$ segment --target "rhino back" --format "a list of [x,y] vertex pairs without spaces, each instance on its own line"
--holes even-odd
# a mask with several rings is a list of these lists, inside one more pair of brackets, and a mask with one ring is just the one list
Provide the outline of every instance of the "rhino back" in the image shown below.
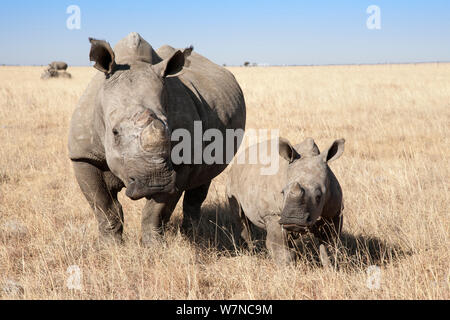
[[[217,128],[218,125],[224,128],[244,128],[246,115],[245,112],[245,103],[243,93],[234,76],[230,71],[214,63],[196,52],[192,52],[188,58],[189,64],[178,77],[171,78],[167,79],[168,91],[174,91],[178,87],[176,79],[180,81],[195,104],[196,111],[202,120],[204,129]],[[166,45],[160,48],[156,51],[159,56],[164,59],[170,56],[176,49],[170,46]],[[179,112],[176,108],[179,108],[179,98],[178,101],[171,101],[174,105],[172,111]]]
[[[266,166],[259,164],[239,164],[237,163],[233,164],[230,170],[227,183],[227,194],[229,198],[234,197],[239,203],[248,219],[257,226],[261,228],[265,228],[265,221],[274,216],[278,216],[281,211],[283,203],[283,198],[281,192],[286,180],[287,166],[287,162],[280,158],[277,153],[276,157],[279,162],[279,169],[275,175],[262,175],[260,169]],[[240,152],[252,152],[256,146],[252,146]]]
[[[201,121],[203,131],[214,128],[219,130],[225,138],[226,129],[244,129],[246,120],[245,105],[243,94],[234,76],[226,69],[215,64],[198,53],[193,52],[188,58],[189,63],[180,75],[166,79],[166,85],[168,93],[168,109],[170,126],[172,130],[187,129],[192,135],[194,131],[194,121]],[[228,166],[224,159],[223,164],[201,164],[190,166],[185,166],[177,171],[180,178],[185,177],[187,190],[207,182],[222,172]],[[176,49],[166,45],[155,51],[163,59],[167,59]],[[193,149],[194,139],[202,138],[192,136],[191,146]],[[226,142],[223,138],[223,150],[226,150]],[[206,144],[204,140],[201,145],[205,148]],[[232,151],[237,152],[237,148]]]
[[50,62],[49,66],[54,69],[59,70],[66,70],[68,67],[67,63],[60,61],[55,61],[51,63]]

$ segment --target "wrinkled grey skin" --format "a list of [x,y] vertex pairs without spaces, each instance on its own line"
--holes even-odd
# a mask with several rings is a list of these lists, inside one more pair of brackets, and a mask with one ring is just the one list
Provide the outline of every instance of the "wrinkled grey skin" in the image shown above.
[[102,238],[122,239],[123,223],[123,214],[121,205],[117,199],[117,194],[123,187],[127,188],[126,195],[134,200],[142,198],[147,199],[142,215],[142,244],[147,246],[157,240],[183,192],[183,230],[188,230],[199,221],[201,204],[205,200],[211,180],[224,170],[228,164],[189,164],[173,165],[170,158],[171,150],[177,142],[170,142],[170,133],[183,127],[193,135],[194,121],[203,121],[203,130],[215,128],[225,134],[226,129],[245,129],[245,103],[241,89],[231,73],[188,48],[183,51],[165,45],[156,51],[137,33],[131,33],[117,44],[113,51],[107,42],[91,39],[90,59],[95,62],[94,67],[101,71],[91,81],[73,114],[69,136],[69,156],[73,163],[75,174],[82,191],[96,214]]
[[55,62],[51,62],[48,66],[49,66],[49,69],[57,70],[61,70],[66,71],[68,67],[67,63],[59,61],[53,61]]
[[[274,175],[260,175],[261,164],[233,164],[230,170],[227,185],[227,194],[232,211],[239,216],[242,223],[241,237],[251,245],[249,222],[267,231],[266,245],[276,261],[283,264],[292,262],[295,254],[288,246],[287,237],[288,232],[300,234],[310,231],[324,243],[330,243],[340,233],[342,225],[342,191],[338,181],[329,167],[328,163],[337,159],[343,154],[345,140],[336,140],[328,149],[321,153],[313,139],[309,138],[294,147],[287,140],[279,138],[279,171]],[[250,152],[257,145],[249,147],[245,152]]]

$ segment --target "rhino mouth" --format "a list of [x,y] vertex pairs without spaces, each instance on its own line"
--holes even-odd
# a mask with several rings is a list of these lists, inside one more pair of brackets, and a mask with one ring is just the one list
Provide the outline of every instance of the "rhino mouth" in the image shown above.
[[134,200],[138,200],[142,198],[146,198],[149,199],[156,194],[163,193],[172,193],[175,189],[175,185],[173,181],[169,181],[165,184],[153,185],[149,185],[145,186],[144,184],[134,183],[127,187],[126,194],[130,199]]
[[154,195],[162,193],[171,193],[175,192],[176,188],[175,184],[176,176],[175,171],[172,170],[163,174],[155,172],[148,177],[143,179],[132,179],[127,186],[126,194],[130,199],[134,200],[138,200],[142,198],[150,199]]
[[281,224],[282,226],[286,231],[295,233],[304,234],[308,232],[309,230],[310,229],[306,226],[304,226],[296,224],[291,224],[287,223],[289,224]]
[[309,227],[310,227],[315,223],[309,218],[302,218],[301,215],[294,215],[282,214],[280,218],[279,223],[283,228],[284,229],[289,232],[303,234],[307,233],[309,231]]

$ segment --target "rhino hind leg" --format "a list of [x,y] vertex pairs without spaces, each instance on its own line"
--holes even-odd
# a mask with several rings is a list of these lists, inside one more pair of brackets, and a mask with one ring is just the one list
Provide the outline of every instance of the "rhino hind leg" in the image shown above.
[[165,224],[169,221],[172,214],[181,195],[181,191],[173,194],[154,197],[147,201],[142,212],[141,233],[141,244],[145,247],[149,247],[161,240],[161,235],[163,232]]
[[123,212],[122,207],[117,198],[117,194],[123,187],[123,183],[109,171],[103,171],[88,163],[84,162],[75,162],[74,160],[73,165],[76,178],[81,190],[94,212],[97,220],[101,239],[107,241],[112,240],[119,243],[122,243],[123,223]]
[[183,212],[182,231],[188,234],[192,232],[195,234],[200,222],[201,214],[201,205],[205,200],[207,196],[210,185],[210,182],[194,189],[186,190],[184,194],[183,205]]

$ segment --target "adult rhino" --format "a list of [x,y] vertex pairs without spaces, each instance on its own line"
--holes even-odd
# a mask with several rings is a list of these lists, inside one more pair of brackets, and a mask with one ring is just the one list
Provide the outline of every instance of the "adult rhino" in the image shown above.
[[[138,33],[131,33],[117,44],[113,50],[107,42],[91,39],[90,59],[95,62],[94,67],[100,71],[91,81],[74,112],[71,121],[68,146],[76,177],[81,189],[95,213],[102,238],[122,240],[123,222],[123,210],[117,198],[118,192],[125,186],[127,196],[134,200],[143,198],[147,199],[142,215],[141,244],[148,246],[159,237],[163,226],[169,219],[179,199],[184,191],[183,208],[183,229],[187,230],[200,219],[200,208],[207,195],[211,180],[226,168],[227,163],[197,164],[186,162],[176,165],[171,162],[171,150],[177,144],[171,141],[171,132],[182,128],[193,134],[195,121],[201,121],[204,130],[215,129],[224,134],[227,129],[244,129],[246,115],[244,98],[238,83],[230,72],[189,49],[181,51],[166,45],[155,51]],[[191,149],[199,145],[204,149],[206,145],[202,138],[197,136],[190,143]],[[233,155],[239,147],[236,143]]]
[[53,62],[52,62],[48,65],[49,69],[56,70],[63,70],[63,71],[67,70],[68,66],[67,63],[59,61],[55,61]]

